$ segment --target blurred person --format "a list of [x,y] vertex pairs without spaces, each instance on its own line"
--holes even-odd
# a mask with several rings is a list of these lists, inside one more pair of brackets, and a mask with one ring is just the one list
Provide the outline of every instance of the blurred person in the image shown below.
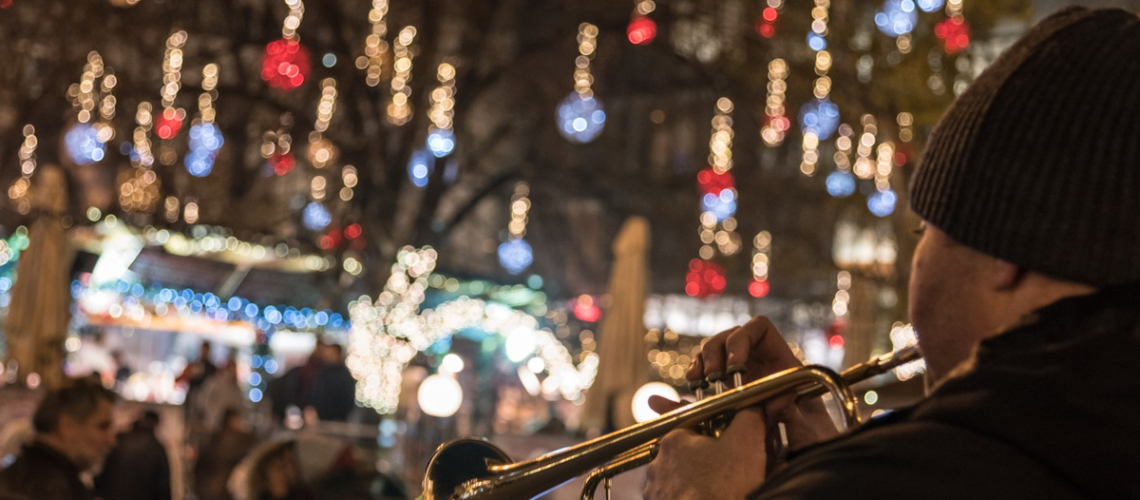
[[124,387],[131,375],[132,371],[125,361],[121,352],[119,351],[114,351],[110,354],[114,363],[114,377],[115,385],[118,389]]
[[[937,126],[911,185],[911,207],[923,220],[924,232],[913,255],[908,308],[927,366],[930,395],[918,404],[877,418],[841,436],[820,442],[836,434],[818,400],[796,404],[784,397],[738,413],[719,440],[679,429],[662,438],[658,457],[648,466],[647,500],[877,498],[1107,499],[1140,498],[1140,380],[1131,369],[1140,356],[1140,185],[1140,94],[1133,82],[1140,77],[1140,18],[1128,11],[1067,8],[1038,23],[980,75]],[[692,381],[743,362],[751,379],[800,365],[768,318],[760,317],[709,339],[686,376]],[[763,451],[775,422],[784,423],[793,452],[785,464]],[[665,399],[651,402],[661,412],[676,407]],[[1067,117],[1063,126],[1051,118]]]
[[223,415],[228,411],[244,413],[245,403],[245,396],[238,382],[235,362],[230,361],[225,364],[212,376],[203,383],[196,400],[197,414],[200,419],[201,430],[206,433],[212,433],[219,429],[223,422]]
[[85,500],[95,498],[81,479],[81,473],[98,468],[115,444],[116,437],[113,426],[113,408],[117,400],[116,394],[105,388],[94,376],[67,380],[64,387],[47,393],[39,404],[32,420],[36,435],[32,443],[24,447],[13,464],[0,472],[0,498],[23,498],[31,500]]
[[186,404],[186,413],[189,418],[196,411],[194,407],[199,390],[206,380],[213,376],[217,372],[217,367],[211,360],[212,344],[208,341],[204,341],[200,344],[198,358],[186,366],[183,371],[176,379],[176,383],[185,383],[187,387],[185,400]]
[[235,468],[257,443],[256,437],[245,429],[242,412],[232,408],[226,410],[223,415],[221,428],[211,436],[202,449],[194,466],[195,490],[200,500],[233,500],[227,488],[228,479]]
[[344,363],[342,346],[334,343],[319,343],[317,349],[317,353],[321,363],[321,369],[315,381],[310,396],[310,402],[315,409],[320,420],[329,421],[345,421],[356,407],[355,398],[355,380]]
[[110,500],[170,500],[172,495],[171,482],[171,469],[166,449],[156,436],[156,430],[160,422],[159,414],[152,410],[146,410],[133,424],[130,430],[119,434],[117,438],[118,443],[106,458],[102,471],[95,479],[95,492],[98,497]]

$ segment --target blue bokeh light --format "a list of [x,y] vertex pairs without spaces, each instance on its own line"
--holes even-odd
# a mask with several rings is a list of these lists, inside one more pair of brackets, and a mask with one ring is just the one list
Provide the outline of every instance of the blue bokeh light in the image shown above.
[[813,50],[818,52],[823,50],[827,48],[827,43],[825,38],[819,34],[813,31],[808,33],[807,38],[807,43],[809,47]]
[[826,179],[826,185],[828,193],[833,197],[840,198],[844,198],[854,194],[856,187],[856,181],[854,177],[851,173],[843,171],[837,171],[830,174]]
[[916,2],[919,9],[920,9],[924,12],[934,12],[942,8],[944,4],[944,0],[917,0]]
[[799,117],[800,127],[803,132],[814,132],[821,141],[829,138],[837,130],[839,123],[839,107],[827,99],[818,99],[804,104],[800,110]]
[[408,168],[409,178],[416,187],[423,187],[427,186],[430,177],[434,169],[434,162],[432,157],[422,150],[414,151],[409,159]]
[[893,213],[897,200],[897,194],[892,190],[889,189],[885,191],[875,193],[868,197],[867,201],[868,209],[875,215],[879,217],[885,217]]
[[577,92],[573,92],[559,104],[557,111],[558,130],[567,140],[577,143],[587,143],[593,141],[600,135],[604,128],[606,117],[601,101],[594,97],[584,97]]
[[429,134],[427,140],[427,147],[435,157],[440,158],[444,157],[452,153],[456,144],[454,131],[447,129],[433,129]]
[[186,170],[195,177],[204,177],[210,174],[217,154],[224,142],[219,128],[212,123],[196,123],[190,127],[189,136],[189,146],[190,150],[185,159]]
[[531,246],[525,240],[520,238],[511,240],[500,245],[497,252],[501,266],[512,274],[519,274],[530,266],[533,262],[533,251]]
[[65,135],[65,142],[68,155],[76,164],[85,165],[101,161],[105,155],[105,144],[98,139],[98,131],[92,124],[80,123],[71,128]]
[[328,226],[331,222],[331,216],[327,209],[320,203],[313,201],[308,204],[303,211],[302,218],[302,222],[307,229],[314,231],[319,231]]
[[914,28],[917,22],[917,10],[913,0],[886,0],[875,16],[875,22],[879,30],[887,35],[896,37],[910,33]]
[[701,202],[702,210],[713,213],[716,217],[718,221],[722,221],[734,215],[737,209],[736,196],[735,191],[731,189],[725,189],[719,194],[708,193],[701,197]]

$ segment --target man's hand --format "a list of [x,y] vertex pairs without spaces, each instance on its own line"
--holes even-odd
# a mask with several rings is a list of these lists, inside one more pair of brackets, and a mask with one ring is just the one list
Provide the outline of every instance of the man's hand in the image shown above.
[[765,452],[765,426],[762,414],[758,409],[746,409],[736,413],[735,417],[719,439],[698,434],[688,429],[674,430],[660,440],[658,456],[647,468],[647,483],[644,493],[645,500],[665,500],[742,499],[763,482],[767,460]]
[[[790,368],[801,367],[802,363],[797,359],[780,333],[766,316],[757,316],[744,325],[721,332],[707,341],[685,376],[689,380],[697,380],[717,372],[725,372],[728,366],[742,364],[747,367],[746,382],[756,380]],[[817,398],[796,404],[794,393],[771,399],[764,406],[766,421],[769,425],[769,432],[773,432],[777,423],[784,423],[790,449],[798,448],[835,436],[837,431],[821,400]]]

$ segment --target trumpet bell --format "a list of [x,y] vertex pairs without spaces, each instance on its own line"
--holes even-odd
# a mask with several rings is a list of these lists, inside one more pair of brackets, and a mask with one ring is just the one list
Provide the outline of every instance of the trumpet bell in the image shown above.
[[491,466],[511,463],[509,456],[502,450],[484,438],[463,437],[449,441],[439,447],[430,461],[425,474],[423,500],[447,500],[464,497],[459,492],[478,493],[480,478],[488,478],[492,476]]

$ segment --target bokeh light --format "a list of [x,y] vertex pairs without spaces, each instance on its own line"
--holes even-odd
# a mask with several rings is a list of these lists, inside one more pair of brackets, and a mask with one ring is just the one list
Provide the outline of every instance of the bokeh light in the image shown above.
[[875,16],[874,20],[879,30],[885,34],[896,37],[910,33],[914,28],[917,22],[917,11],[913,0],[886,0]]
[[856,179],[851,173],[844,171],[837,171],[830,174],[826,180],[826,187],[828,192],[832,197],[843,198],[850,196],[856,191]]
[[839,124],[839,109],[837,105],[826,99],[817,99],[804,104],[800,110],[799,119],[802,132],[814,132],[819,140],[826,140],[836,131]]
[[497,253],[501,266],[512,274],[519,274],[528,268],[533,262],[533,251],[531,246],[522,238],[510,240],[499,245]]
[[604,129],[606,115],[600,101],[594,97],[585,97],[577,92],[572,92],[558,106],[557,115],[559,126],[559,131],[566,139],[576,143],[587,143],[596,139]]
[[270,87],[286,91],[290,91],[299,87],[310,74],[310,52],[296,40],[282,39],[271,42],[267,45],[263,56],[261,77]]
[[77,164],[84,165],[101,161],[105,155],[105,144],[99,140],[99,133],[95,126],[85,123],[79,123],[70,129],[65,136],[65,143],[69,157]]

